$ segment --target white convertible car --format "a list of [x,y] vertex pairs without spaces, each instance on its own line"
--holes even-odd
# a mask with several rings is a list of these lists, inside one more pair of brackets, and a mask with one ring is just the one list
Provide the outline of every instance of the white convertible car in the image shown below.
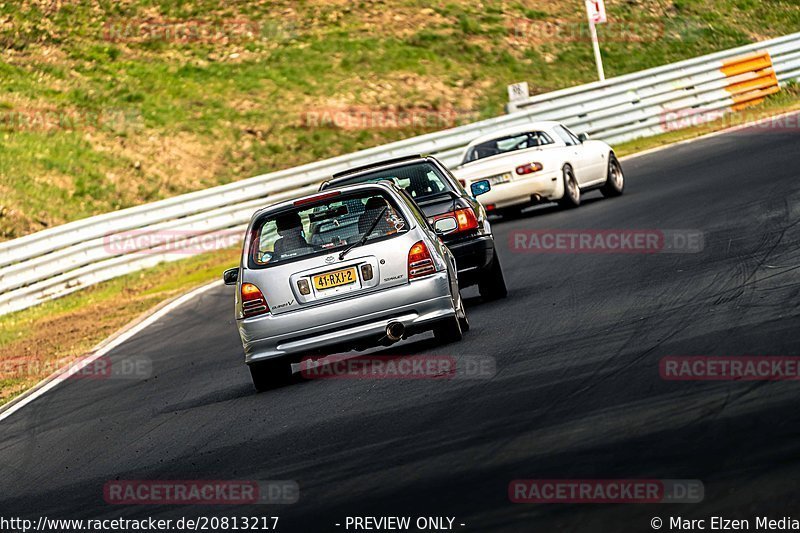
[[584,134],[577,136],[558,122],[542,121],[480,137],[471,142],[464,152],[461,164],[452,172],[469,191],[471,183],[489,179],[491,190],[479,198],[488,211],[508,215],[516,214],[525,207],[543,201],[558,201],[563,207],[578,207],[582,193],[597,188],[607,197],[622,195],[624,187],[624,178],[621,166],[609,145],[601,141],[591,140]]

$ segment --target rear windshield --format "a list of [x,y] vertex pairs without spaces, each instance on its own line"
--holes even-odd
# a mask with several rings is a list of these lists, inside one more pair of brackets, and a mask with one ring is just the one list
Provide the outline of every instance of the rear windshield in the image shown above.
[[519,150],[541,146],[554,143],[553,141],[546,133],[539,131],[532,131],[490,140],[471,147],[466,154],[462,163],[466,163],[489,157]]
[[338,186],[387,180],[392,182],[399,187],[403,189],[416,201],[422,200],[455,191],[449,182],[433,164],[426,162],[421,162],[397,167],[391,169],[362,174],[349,178],[337,179],[333,185]]
[[346,194],[311,204],[305,205],[259,220],[254,227],[255,234],[250,255],[250,267],[265,267],[309,257],[318,254],[327,254],[341,250],[360,241],[368,232],[367,243],[387,238],[408,231],[408,224],[393,198],[381,191],[368,190]]

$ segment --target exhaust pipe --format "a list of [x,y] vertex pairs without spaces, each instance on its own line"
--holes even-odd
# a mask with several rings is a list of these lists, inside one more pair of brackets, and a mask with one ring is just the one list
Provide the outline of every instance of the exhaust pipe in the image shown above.
[[392,322],[387,325],[386,330],[386,338],[392,342],[396,342],[402,339],[405,333],[405,327],[402,323],[398,322]]

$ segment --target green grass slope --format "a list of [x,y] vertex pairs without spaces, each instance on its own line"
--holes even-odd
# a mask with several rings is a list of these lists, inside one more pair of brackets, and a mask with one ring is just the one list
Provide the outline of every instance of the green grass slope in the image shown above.
[[[0,3],[0,239],[10,239],[61,223],[324,158],[502,113],[507,84],[527,80],[534,92],[544,92],[594,80],[595,68],[581,0],[545,0],[478,2],[310,0],[289,1],[19,0]],[[599,27],[607,76],[614,76],[792,32],[800,28],[800,6],[796,1],[762,0],[607,0],[610,24]],[[345,111],[347,119],[330,122],[331,113]]]

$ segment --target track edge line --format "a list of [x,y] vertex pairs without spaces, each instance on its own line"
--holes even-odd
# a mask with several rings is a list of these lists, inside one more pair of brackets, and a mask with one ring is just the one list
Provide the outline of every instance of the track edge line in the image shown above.
[[161,302],[145,312],[103,340],[77,360],[66,365],[9,402],[0,407],[0,422],[54,388],[64,380],[60,377],[68,370],[80,370],[139,333],[185,303],[211,289],[222,285],[222,281],[216,280],[210,283],[197,287],[189,292]]

